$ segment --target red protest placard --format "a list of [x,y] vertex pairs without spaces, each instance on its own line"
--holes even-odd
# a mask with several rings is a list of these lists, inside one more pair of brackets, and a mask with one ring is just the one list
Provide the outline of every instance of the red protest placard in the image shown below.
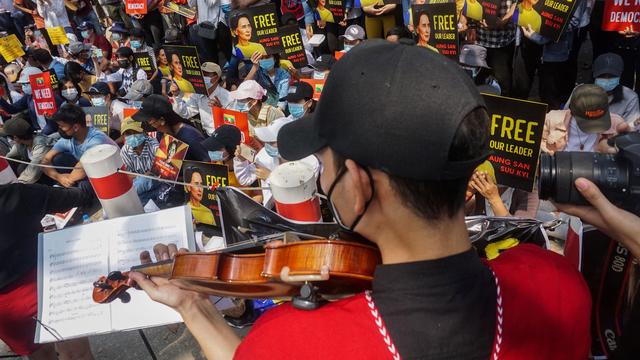
[[603,14],[602,30],[607,31],[624,31],[628,29],[635,32],[640,31],[640,4],[638,0],[610,0],[605,2],[605,6]]
[[214,127],[217,128],[225,124],[230,124],[235,126],[241,131],[242,137],[242,142],[247,144],[250,142],[249,125],[248,120],[247,113],[232,110],[228,109],[224,109],[219,107],[213,107],[213,113]]
[[50,76],[48,71],[37,74],[30,75],[29,80],[32,90],[33,98],[35,105],[37,115],[51,116],[57,111],[53,90],[51,84]]
[[323,89],[325,83],[324,79],[320,80],[316,79],[302,79],[300,80],[306,82],[311,85],[314,91],[313,98],[314,100],[319,101],[320,99],[321,93]]
[[147,14],[147,1],[145,0],[125,0],[125,10],[127,14],[131,15],[140,14],[142,15]]
[[175,181],[178,177],[183,162],[188,150],[189,145],[167,134],[165,134],[156,151],[151,173],[161,178]]

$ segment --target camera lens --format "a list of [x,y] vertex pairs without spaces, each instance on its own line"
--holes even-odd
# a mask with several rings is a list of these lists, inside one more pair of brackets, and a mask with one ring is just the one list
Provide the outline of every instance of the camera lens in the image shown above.
[[559,203],[588,204],[575,187],[574,183],[576,179],[582,177],[593,181],[610,200],[618,199],[623,200],[628,193],[629,181],[629,167],[625,159],[617,159],[615,155],[585,152],[557,152],[554,157],[543,153],[540,162],[540,199],[551,199]]

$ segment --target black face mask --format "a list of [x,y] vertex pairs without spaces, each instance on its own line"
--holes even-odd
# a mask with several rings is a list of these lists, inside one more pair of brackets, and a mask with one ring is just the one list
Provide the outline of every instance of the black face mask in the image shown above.
[[125,69],[130,67],[131,65],[130,61],[127,59],[123,60],[118,60],[119,67]]
[[351,226],[346,226],[343,222],[335,206],[331,200],[331,196],[333,191],[340,180],[347,171],[346,167],[343,166],[340,170],[338,174],[331,185],[327,194],[327,199],[329,203],[329,208],[335,220],[342,230],[349,233],[353,233],[355,228],[366,212],[370,204],[373,199],[375,190],[372,176],[369,170],[365,167],[364,169],[367,174],[371,185],[372,191],[371,197],[367,201],[365,204],[365,207],[362,213],[357,216],[355,220]]
[[65,133],[60,129],[58,129],[58,132],[61,137],[68,140],[73,138],[73,136],[72,135],[68,135]]

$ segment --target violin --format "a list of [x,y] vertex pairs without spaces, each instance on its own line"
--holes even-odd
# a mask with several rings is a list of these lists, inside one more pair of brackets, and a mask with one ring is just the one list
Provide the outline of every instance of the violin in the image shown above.
[[[282,240],[267,242],[261,252],[246,251],[230,253],[223,250],[209,253],[196,252],[192,253],[177,253],[174,259],[132,267],[131,271],[139,272],[149,276],[167,277],[180,288],[213,295],[243,298],[291,298],[300,293],[297,303],[303,308],[312,309],[318,306],[318,295],[333,297],[360,292],[370,288],[376,266],[382,262],[379,250],[374,246],[351,241],[324,239],[290,241],[285,235]],[[93,300],[98,303],[108,303],[117,299],[127,302],[129,298],[126,292],[132,285],[127,272],[116,271],[101,277],[94,283]]]

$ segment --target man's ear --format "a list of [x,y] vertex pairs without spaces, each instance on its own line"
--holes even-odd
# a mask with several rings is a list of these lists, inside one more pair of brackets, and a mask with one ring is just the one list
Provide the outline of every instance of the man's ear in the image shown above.
[[366,204],[372,196],[372,185],[369,177],[365,169],[361,167],[355,162],[349,159],[345,161],[345,166],[347,170],[348,187],[347,191],[351,192],[354,197],[353,211],[356,216],[364,212]]

